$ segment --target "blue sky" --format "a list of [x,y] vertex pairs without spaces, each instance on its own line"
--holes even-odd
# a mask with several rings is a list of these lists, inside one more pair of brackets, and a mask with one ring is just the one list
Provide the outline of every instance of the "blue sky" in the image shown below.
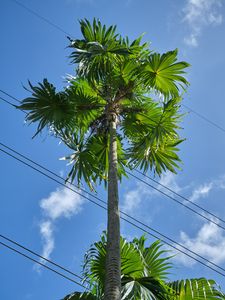
[[[73,37],[80,37],[78,19],[98,17],[104,24],[117,24],[119,33],[134,38],[145,32],[145,40],[151,41],[151,49],[161,52],[179,48],[179,59],[188,61],[192,65],[187,75],[191,84],[183,103],[225,128],[224,117],[225,105],[224,101],[225,33],[224,21],[225,7],[222,0],[160,0],[156,1],[132,0],[113,1],[93,0],[34,1],[22,0],[20,1],[36,12],[62,28]],[[0,158],[1,193],[0,210],[0,233],[6,235],[80,274],[83,256],[90,244],[98,239],[101,232],[106,226],[105,212],[77,195],[60,187],[55,183],[1,153]],[[1,89],[20,99],[28,96],[22,85],[26,85],[29,78],[34,84],[46,77],[60,89],[65,85],[64,78],[67,74],[73,74],[74,68],[69,62],[68,40],[64,34],[19,6],[14,1],[2,0],[0,4],[0,18],[1,36],[0,53]],[[180,146],[180,154],[183,161],[182,168],[177,175],[165,174],[160,181],[223,219],[225,214],[225,167],[224,160],[225,134],[191,112],[184,117],[182,135],[187,140]],[[121,183],[120,190],[120,198],[122,209],[208,259],[225,268],[225,232],[211,223],[205,221],[130,177]],[[59,299],[70,292],[80,288],[49,271],[37,266],[0,245],[0,275],[1,297],[5,299]],[[71,152],[55,139],[43,134],[35,139],[31,138],[35,131],[35,127],[24,124],[24,114],[0,101],[0,141],[10,146],[61,175],[65,175],[69,168],[59,158]],[[204,277],[213,278],[225,289],[223,277],[181,255],[176,255],[172,278]],[[122,233],[129,238],[140,236],[142,232],[122,222]],[[104,199],[107,194],[101,186],[98,190],[98,196]],[[152,238],[148,236],[148,243],[153,242]]]

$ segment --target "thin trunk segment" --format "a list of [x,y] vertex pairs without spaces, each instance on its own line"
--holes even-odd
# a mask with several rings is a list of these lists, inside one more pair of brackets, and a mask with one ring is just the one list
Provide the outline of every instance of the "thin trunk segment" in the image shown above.
[[116,115],[112,115],[112,119],[110,121],[110,141],[109,158],[108,191],[108,214],[107,237],[107,243],[106,266],[106,272],[105,293],[104,300],[121,300],[121,270],[120,247],[120,220],[118,203],[119,199],[118,194],[118,175],[117,170],[118,166],[117,151],[117,144],[116,127],[117,119]]

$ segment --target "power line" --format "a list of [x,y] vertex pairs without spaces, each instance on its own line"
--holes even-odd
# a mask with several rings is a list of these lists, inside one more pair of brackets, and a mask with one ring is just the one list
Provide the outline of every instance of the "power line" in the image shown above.
[[[0,145],[11,151],[16,154],[25,159],[33,164],[46,171],[53,175],[61,180],[63,180],[65,183],[65,178],[64,178],[56,173],[47,168],[24,155],[18,152],[5,144],[1,142],[0,141]],[[107,203],[98,197],[89,192],[82,188],[72,183],[69,184],[73,186],[83,192],[84,192],[90,196],[103,203],[103,204],[107,204]]]
[[[33,164],[46,171],[55,176],[61,180],[65,181],[65,179],[49,169],[39,164],[33,160],[32,160],[26,156],[16,151],[10,147],[0,142],[0,146],[1,145],[9,150],[14,153],[25,159]],[[150,227],[139,220],[120,210],[120,213],[138,223],[153,231],[158,234],[162,235],[163,237],[167,238],[169,238],[162,234],[158,231]],[[71,184],[71,185],[84,192],[90,196],[94,198],[99,201],[105,205],[107,205],[107,203],[98,197],[89,192],[84,189],[83,189],[72,183]],[[201,259],[205,259],[205,258],[197,254],[191,250],[178,243],[171,239],[172,242],[176,243],[181,247],[188,251],[194,253],[192,254],[198,255]],[[221,227],[221,228],[225,230],[225,228]],[[157,189],[157,191],[161,191],[159,190]],[[168,196],[170,195],[164,194]],[[225,271],[225,269],[221,269]],[[209,221],[211,222],[210,218]],[[211,263],[210,261],[207,262]],[[132,175],[131,172],[130,175]],[[136,177],[135,177],[135,178],[139,179]]]
[[[166,241],[162,239],[141,227],[137,225],[123,217],[121,217],[121,219],[132,225],[155,238],[160,240],[164,243],[178,251],[182,253],[200,263],[210,269],[225,277],[225,274],[215,269],[198,259],[180,249]],[[181,244],[177,243],[177,242],[156,230],[123,212],[120,212],[125,215],[154,232],[155,232],[161,236],[165,237],[165,238],[182,248],[192,253],[196,256],[222,270],[225,270],[225,269],[215,264],[209,260],[189,249]],[[6,151],[0,148],[0,152],[1,151],[8,155],[33,169],[52,180],[65,187],[80,195],[82,197],[104,209],[107,210],[107,208],[106,208],[76,191],[70,187],[57,180],[43,172],[32,166],[22,160],[18,158]]]
[[[4,98],[0,96],[0,100],[2,100],[2,101],[16,109],[17,109],[17,105],[13,104],[12,102],[7,100]],[[29,114],[24,110],[20,109],[20,111],[21,111],[27,115]],[[1,90],[0,90],[1,93],[3,91]]]
[[[9,94],[6,92],[0,89],[0,93],[1,91],[2,93],[16,101],[16,102],[21,103],[21,101],[20,101],[16,98],[10,94]],[[14,104],[11,105],[16,106]],[[3,100],[4,100],[4,99],[3,98]]]
[[[132,169],[136,172],[142,175],[155,183],[160,186],[161,186],[171,192],[175,195],[181,198],[189,203],[194,206],[198,208],[220,221],[224,223],[225,223],[225,220],[222,219],[213,213],[204,208],[185,197],[179,193],[178,193],[172,189],[156,180],[152,178],[146,174],[136,169]],[[183,205],[182,203],[179,204]]]
[[5,247],[24,257],[36,263],[49,270],[66,279],[86,289],[87,289],[84,285],[69,277],[65,275],[58,271],[57,271],[50,267],[29,256],[14,248],[0,241],[0,244]]
[[99,204],[94,202],[94,201],[83,195],[79,192],[73,189],[67,185],[62,183],[45,173],[30,165],[22,160],[18,158],[6,151],[0,148],[0,152],[1,151],[15,159],[19,161],[27,166],[40,173],[46,177],[47,177],[52,180],[53,180],[57,183],[64,186],[65,187],[69,189],[75,193],[88,200],[89,201],[90,201],[96,204],[102,208],[104,208],[106,211],[106,208]]
[[34,15],[38,18],[45,22],[49,25],[55,28],[66,35],[71,35],[67,32],[61,27],[44,17],[32,9],[20,2],[16,0],[10,0],[15,3],[30,13]]
[[[175,202],[181,205],[189,210],[213,224],[222,229],[225,230],[225,227],[222,226],[206,216],[200,213],[194,209],[186,205],[175,198],[166,193],[152,185],[128,171],[126,171],[127,173],[128,174],[134,178],[148,186],[162,194]],[[215,216],[219,221],[220,219],[224,224],[225,222],[225,221]],[[204,210],[208,212],[209,214],[214,216],[214,215],[209,212],[208,211],[204,209]]]
[[0,234],[0,238],[4,239],[9,242],[21,248],[45,261],[53,265],[74,276],[80,279],[81,280],[83,280],[83,278],[75,273],[69,270],[55,262],[51,260],[44,257],[36,252],[21,244],[9,238],[4,235]]
[[218,129],[225,133],[225,129],[213,121],[206,117],[202,114],[196,111],[188,106],[184,104],[181,105],[190,111],[195,114],[200,118],[207,122]]
[[15,105],[11,102],[5,99],[0,96],[0,99],[4,102],[13,107],[16,108],[16,105]]

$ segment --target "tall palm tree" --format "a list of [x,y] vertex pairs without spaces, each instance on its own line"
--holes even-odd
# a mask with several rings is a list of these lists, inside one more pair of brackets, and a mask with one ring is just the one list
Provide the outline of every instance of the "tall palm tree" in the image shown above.
[[150,169],[159,174],[166,170],[175,171],[180,160],[177,154],[177,146],[182,140],[178,134],[180,115],[178,111],[181,99],[180,92],[189,84],[183,76],[184,70],[189,65],[185,62],[177,62],[177,50],[161,54],[150,51],[147,43],[141,43],[142,36],[130,42],[128,38],[123,38],[116,33],[116,26],[107,27],[95,19],[92,24],[86,19],[80,21],[82,39],[70,40],[71,56],[72,63],[76,64],[75,77],[68,78],[68,85],[63,91],[57,92],[55,87],[45,79],[36,86],[29,83],[32,95],[22,101],[21,109],[29,111],[26,120],[31,123],[38,123],[36,135],[45,128],[60,139],[72,150],[72,154],[65,158],[73,165],[68,175],[68,180],[77,180],[79,184],[84,180],[92,190],[98,181],[108,183],[108,215],[105,299],[119,300],[121,287],[120,272],[120,224],[118,204],[118,180],[127,175],[125,167],[138,167],[146,172]]
[[[122,300],[211,300],[224,300],[225,296],[214,280],[208,280],[205,278],[200,278],[171,281],[168,278],[169,272],[172,266],[170,260],[173,256],[169,256],[168,251],[164,250],[160,241],[155,241],[148,247],[145,246],[146,239],[143,235],[140,239],[135,238],[131,243],[121,237],[120,241],[121,249],[121,271],[122,285],[121,294]],[[104,233],[101,237],[100,241],[93,244],[85,255],[83,269],[84,285],[85,283],[89,292],[74,292],[67,296],[62,300],[102,300],[104,297],[104,288],[106,272],[105,271],[106,249],[106,234]]]

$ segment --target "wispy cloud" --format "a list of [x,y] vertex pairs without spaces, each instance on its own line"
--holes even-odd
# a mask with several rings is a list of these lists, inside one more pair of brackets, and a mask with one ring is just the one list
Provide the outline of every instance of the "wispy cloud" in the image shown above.
[[[181,244],[191,250],[213,262],[217,264],[221,264],[221,263],[225,262],[225,235],[222,229],[212,223],[205,223],[198,231],[195,237],[188,237],[190,236],[181,230],[180,235]],[[186,266],[191,266],[197,262],[188,257],[183,254],[180,254],[175,257],[176,261],[180,262]]]
[[183,10],[183,22],[187,24],[189,28],[189,35],[184,38],[184,42],[188,45],[193,47],[197,47],[199,38],[205,28],[212,25],[213,26],[220,25],[223,20],[223,16],[221,12],[222,10],[223,0],[186,0],[186,4]]
[[[159,181],[160,184],[165,186],[169,188],[177,193],[184,189],[184,187],[179,186],[177,182],[177,175],[174,175],[176,174],[169,172],[165,172],[167,173],[163,174]],[[157,188],[161,190],[162,188],[162,186],[158,185]]]
[[[147,186],[143,183],[138,182],[135,188],[129,191],[125,194],[123,203],[121,207],[122,210],[128,213],[135,213],[141,206],[142,208],[143,203],[147,198],[149,196],[153,196],[155,197],[159,195],[159,192]],[[167,191],[161,186],[162,185],[164,185],[172,190],[176,192],[178,192],[187,187],[183,187],[179,186],[176,180],[176,175],[170,172],[166,172],[160,179],[159,181],[161,185],[157,184],[151,183],[153,182],[145,178],[143,179],[160,190],[166,191],[166,193],[171,193]]]
[[[51,193],[48,197],[41,200],[40,205],[41,210],[44,217],[39,224],[39,229],[43,244],[43,247],[41,255],[46,258],[49,259],[53,250],[54,250],[55,244],[54,232],[55,224],[56,220],[63,217],[66,218],[70,218],[80,212],[85,201],[81,196],[77,194],[65,187],[63,188],[59,188],[55,191]],[[35,265],[35,270],[40,271],[39,265]],[[40,259],[40,262],[44,263],[44,260]]]
[[225,189],[225,177],[224,175],[217,178],[205,183],[198,186],[193,190],[191,196],[188,198],[193,202],[197,202],[200,198],[204,198],[207,197],[212,190],[218,190]]
[[140,187],[140,185],[137,185],[137,188],[126,193],[124,199],[123,203],[121,207],[122,211],[126,212],[127,213],[132,213],[139,208],[140,205],[142,201],[143,191]]
[[194,189],[190,198],[189,199],[190,201],[195,202],[200,198],[208,196],[210,191],[212,190],[213,186],[213,182],[209,182],[209,183],[201,185],[195,189]]

